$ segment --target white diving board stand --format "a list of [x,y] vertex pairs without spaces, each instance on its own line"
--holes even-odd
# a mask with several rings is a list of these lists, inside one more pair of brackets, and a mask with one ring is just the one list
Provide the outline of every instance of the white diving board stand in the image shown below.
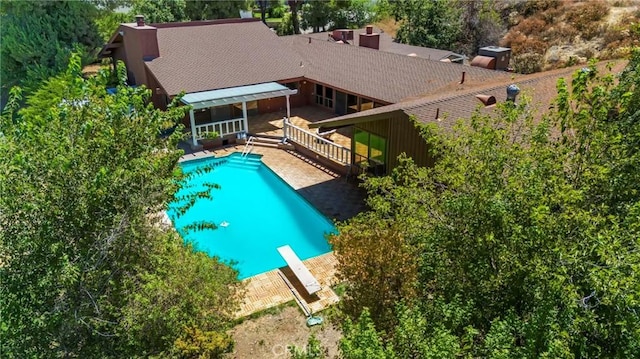
[[315,277],[311,273],[308,269],[302,262],[289,245],[276,248],[292,271],[305,288],[310,295],[317,292],[321,290],[321,286]]

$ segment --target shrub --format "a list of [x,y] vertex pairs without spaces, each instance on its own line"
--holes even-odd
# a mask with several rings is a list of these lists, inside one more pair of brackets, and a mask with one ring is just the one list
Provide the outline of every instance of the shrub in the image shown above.
[[285,13],[287,13],[287,7],[283,4],[278,5],[280,6],[274,6],[270,7],[268,11],[269,13],[269,18],[280,18],[284,17]]
[[523,74],[528,74],[541,71],[543,63],[543,55],[536,53],[522,53],[512,57],[512,64],[515,72]]
[[599,27],[600,23],[609,12],[610,7],[608,3],[603,1],[596,1],[592,0],[587,2],[568,7],[566,13],[566,21],[576,28],[579,32],[587,32],[591,34]]
[[547,26],[546,21],[539,17],[530,17],[532,18],[527,18],[521,21],[515,28],[516,31],[519,31],[526,35],[538,34],[542,32]]

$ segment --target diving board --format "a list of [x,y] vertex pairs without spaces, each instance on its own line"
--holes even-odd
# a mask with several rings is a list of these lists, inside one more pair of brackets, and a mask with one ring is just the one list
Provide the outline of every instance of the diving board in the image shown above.
[[289,245],[285,245],[277,248],[278,251],[285,261],[287,265],[292,271],[305,288],[310,295],[317,292],[321,290],[321,286],[315,277],[311,273],[308,269],[302,262]]

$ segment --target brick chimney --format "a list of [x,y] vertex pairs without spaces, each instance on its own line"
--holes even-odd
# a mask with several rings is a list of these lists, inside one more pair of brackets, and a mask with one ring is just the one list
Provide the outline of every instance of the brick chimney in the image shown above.
[[361,33],[359,36],[359,46],[364,47],[370,48],[378,50],[380,42],[380,33],[373,33],[373,26],[369,25],[366,28],[366,33]]

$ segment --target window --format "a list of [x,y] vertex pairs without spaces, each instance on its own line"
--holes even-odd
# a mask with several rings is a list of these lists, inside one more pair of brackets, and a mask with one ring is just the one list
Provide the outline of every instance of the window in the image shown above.
[[324,93],[324,88],[322,85],[316,84],[315,87],[315,103],[319,105],[323,105]]
[[334,92],[332,88],[326,87],[316,83],[315,88],[315,103],[324,107],[333,108],[333,98]]
[[347,98],[347,113],[353,113],[358,112],[358,97],[354,95],[348,93]]
[[325,87],[325,93],[324,106],[329,108],[333,108],[333,89],[328,87]]
[[381,175],[385,173],[386,155],[386,140],[385,138],[360,129],[356,128],[354,132],[354,148],[355,164],[376,175]]

